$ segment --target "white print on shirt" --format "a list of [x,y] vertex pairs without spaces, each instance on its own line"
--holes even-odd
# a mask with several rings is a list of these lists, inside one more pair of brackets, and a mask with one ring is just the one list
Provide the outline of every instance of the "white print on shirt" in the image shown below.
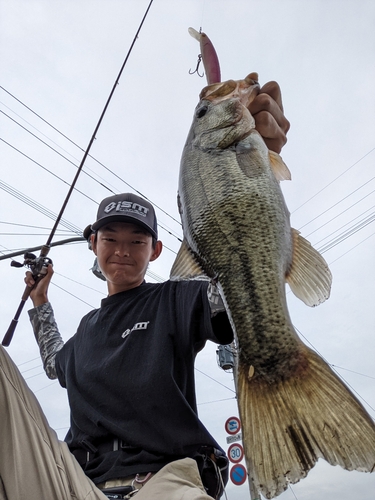
[[139,330],[146,330],[148,326],[149,322],[149,321],[145,322],[140,322],[135,324],[132,328],[133,329],[128,329],[123,332],[121,336],[123,337],[121,338],[126,338],[132,331]]

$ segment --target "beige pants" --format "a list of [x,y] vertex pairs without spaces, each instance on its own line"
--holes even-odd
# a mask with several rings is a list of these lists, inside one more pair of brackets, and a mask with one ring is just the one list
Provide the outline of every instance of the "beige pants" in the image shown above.
[[[22,377],[19,371],[2,346],[0,346],[0,500],[109,500],[84,473],[65,443],[58,440],[56,433],[50,427],[37,400]],[[134,498],[138,500],[207,500],[211,498],[205,493],[195,461],[187,458],[169,464],[151,478],[139,491]]]

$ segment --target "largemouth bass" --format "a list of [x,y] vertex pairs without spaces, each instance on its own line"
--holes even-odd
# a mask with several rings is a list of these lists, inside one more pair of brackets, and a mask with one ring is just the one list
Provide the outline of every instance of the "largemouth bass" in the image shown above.
[[258,86],[256,74],[250,74],[245,80],[220,83],[206,87],[201,94],[182,156],[179,183],[179,206],[183,228],[184,240],[171,272],[171,279],[189,279],[203,274],[217,284],[234,331],[237,350],[236,387],[249,479],[266,498],[273,498],[304,477],[320,458],[349,470],[373,471],[375,464],[375,423],[360,403],[323,360],[300,340],[290,320],[285,293],[285,281],[300,299],[310,306],[318,305],[330,296],[331,274],[322,256],[295,230],[291,228],[289,213],[280,188],[280,180],[291,178],[289,171],[278,154],[269,151],[255,127],[254,120],[247,108]]

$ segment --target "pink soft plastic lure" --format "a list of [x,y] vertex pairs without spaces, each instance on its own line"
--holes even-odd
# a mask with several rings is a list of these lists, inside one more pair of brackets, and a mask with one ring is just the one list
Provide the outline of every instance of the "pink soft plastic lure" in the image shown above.
[[190,27],[188,30],[192,37],[199,41],[201,54],[207,80],[208,85],[221,82],[221,77],[219,61],[214,47],[208,36],[205,33],[196,31],[195,29]]

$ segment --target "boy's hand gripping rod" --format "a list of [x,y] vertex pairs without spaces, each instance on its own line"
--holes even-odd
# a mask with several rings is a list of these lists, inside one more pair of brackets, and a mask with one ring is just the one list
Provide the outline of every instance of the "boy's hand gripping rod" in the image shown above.
[[107,109],[120,79],[122,73],[135,43],[153,1],[151,0],[147,8],[118,75],[99,119],[87,148],[84,154],[75,176],[46,243],[41,249],[39,257],[37,257],[33,254],[27,253],[24,256],[24,263],[21,264],[13,262],[10,264],[16,267],[21,267],[25,266],[29,267],[32,273],[35,283],[33,287],[26,286],[16,313],[2,341],[2,346],[9,346],[14,334],[16,327],[18,323],[18,319],[27,300],[32,290],[42,278],[46,275],[48,266],[52,261],[47,256],[50,249],[52,240],[74,188],[90,150]]

